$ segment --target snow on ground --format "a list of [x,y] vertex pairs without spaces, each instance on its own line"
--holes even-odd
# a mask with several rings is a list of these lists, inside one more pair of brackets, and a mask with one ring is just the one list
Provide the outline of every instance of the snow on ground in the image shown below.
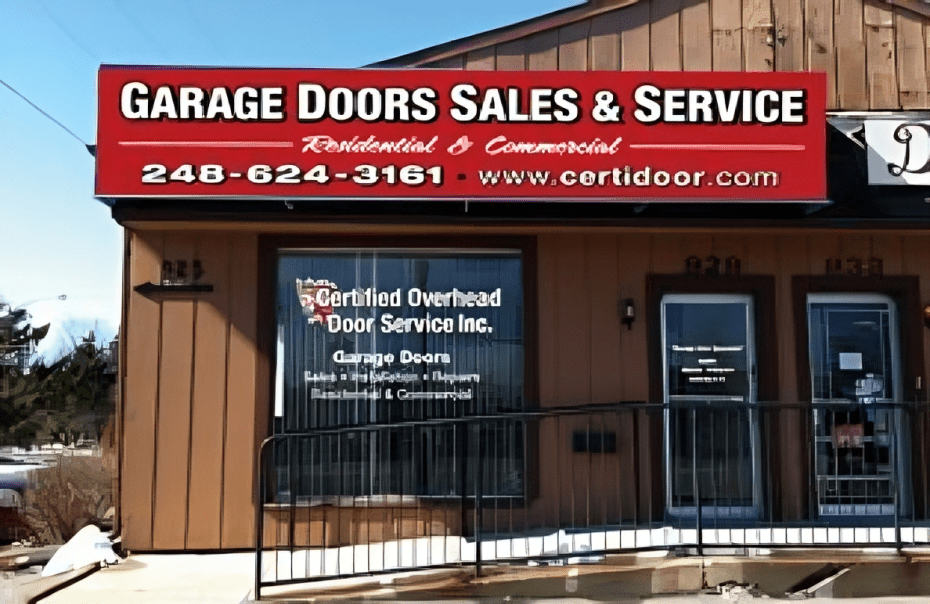
[[[359,545],[327,548],[297,548],[292,551],[262,552],[263,581],[276,581],[412,569],[418,567],[475,562],[476,546],[474,540],[457,537],[433,536]],[[576,555],[567,558],[566,563],[596,562],[602,559],[597,552],[673,547],[697,547],[697,530],[662,527],[652,529],[569,532],[562,530],[541,536],[521,536],[481,541],[481,559],[487,562],[538,557]],[[892,547],[896,544],[895,531],[892,527],[870,528],[865,527],[797,528],[778,528],[730,529],[702,529],[702,546],[759,547],[789,545],[858,545],[876,547]],[[930,543],[930,527],[901,527],[902,543]]]

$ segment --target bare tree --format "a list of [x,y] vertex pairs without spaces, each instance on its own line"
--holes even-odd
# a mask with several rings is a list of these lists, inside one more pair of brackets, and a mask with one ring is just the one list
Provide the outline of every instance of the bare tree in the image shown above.
[[93,523],[102,523],[105,514],[112,503],[111,477],[100,457],[60,457],[57,466],[35,471],[36,487],[27,491],[25,497],[25,518],[40,542],[47,544],[64,543],[83,527]]

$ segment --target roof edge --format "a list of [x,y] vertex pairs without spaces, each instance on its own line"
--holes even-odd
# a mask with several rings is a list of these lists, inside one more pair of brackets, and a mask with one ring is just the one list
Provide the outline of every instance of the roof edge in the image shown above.
[[586,0],[583,4],[572,6],[522,21],[444,43],[367,65],[366,68],[420,67],[427,63],[438,61],[473,50],[522,38],[546,30],[567,25],[605,13],[620,9],[638,2],[640,0]]
[[922,17],[930,17],[930,6],[923,0],[883,0],[884,3],[910,11]]

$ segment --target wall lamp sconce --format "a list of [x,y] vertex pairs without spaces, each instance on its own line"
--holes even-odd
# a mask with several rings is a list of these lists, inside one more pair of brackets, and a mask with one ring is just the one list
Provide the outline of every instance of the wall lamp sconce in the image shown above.
[[927,304],[923,309],[923,317],[924,323],[927,328],[930,328],[930,304]]
[[[621,322],[627,326],[628,330],[632,330],[632,325],[635,319],[635,311],[633,299],[629,298],[623,301],[621,307]],[[925,318],[927,315],[927,311],[925,308]],[[927,308],[930,308],[929,304]]]

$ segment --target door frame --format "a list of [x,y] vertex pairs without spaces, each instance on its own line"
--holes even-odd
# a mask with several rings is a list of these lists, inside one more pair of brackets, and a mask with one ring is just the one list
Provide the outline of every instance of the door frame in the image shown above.
[[[756,379],[757,375],[755,316],[755,301],[752,295],[741,293],[695,293],[681,294],[673,293],[664,295],[660,301],[660,309],[662,342],[664,419],[663,424],[663,459],[665,478],[665,510],[672,517],[691,517],[691,506],[673,506],[674,499],[672,473],[674,462],[672,458],[670,399],[667,389],[668,383],[668,366],[666,318],[665,304],[743,304],[747,314],[745,328],[748,381],[746,394],[741,401],[731,400],[736,407],[747,412],[748,434],[751,454],[750,487],[753,502],[749,505],[726,506],[715,503],[708,507],[714,513],[708,514],[697,493],[693,513],[721,520],[742,520],[758,518],[762,509],[761,443],[758,413],[756,409],[757,395]],[[727,510],[723,515],[717,516],[723,510]]]
[[[648,274],[646,280],[646,311],[649,388],[649,401],[655,404],[652,409],[661,409],[664,397],[661,300],[667,294],[745,294],[753,297],[756,364],[756,400],[762,403],[779,401],[778,342],[776,328],[776,289],[774,276],[745,274],[735,277],[712,275],[694,276],[688,275]],[[650,516],[655,519],[663,519],[665,512],[665,488],[666,480],[663,453],[664,413],[658,412],[647,419],[647,431],[650,471],[646,474],[648,482],[641,496],[651,503]],[[762,483],[763,500],[773,502],[772,509],[766,509],[766,513],[780,513],[781,479]],[[778,456],[769,455],[764,443],[759,442],[762,449],[762,467],[778,478],[782,474]],[[762,425],[760,432],[764,434],[777,434],[777,416],[763,416],[760,423],[771,422],[770,426]]]
[[[814,293],[838,293],[883,294],[896,302],[900,345],[899,360],[901,379],[901,402],[927,401],[927,385],[924,366],[924,329],[919,277],[915,275],[898,275],[875,277],[836,275],[827,276],[795,275],[792,279],[792,309],[794,313],[796,376],[798,402],[810,404],[812,398],[809,353],[809,341],[807,307],[807,295]],[[910,463],[910,490],[913,500],[912,511],[924,509],[930,502],[930,476],[921,475],[920,464]],[[927,437],[916,425],[906,425],[907,435],[914,450],[927,446]],[[817,518],[817,502],[813,493],[805,492],[802,496],[808,518]],[[813,476],[814,469],[810,454],[800,460],[802,476]],[[804,419],[796,428],[807,442],[811,442],[811,435]]]

